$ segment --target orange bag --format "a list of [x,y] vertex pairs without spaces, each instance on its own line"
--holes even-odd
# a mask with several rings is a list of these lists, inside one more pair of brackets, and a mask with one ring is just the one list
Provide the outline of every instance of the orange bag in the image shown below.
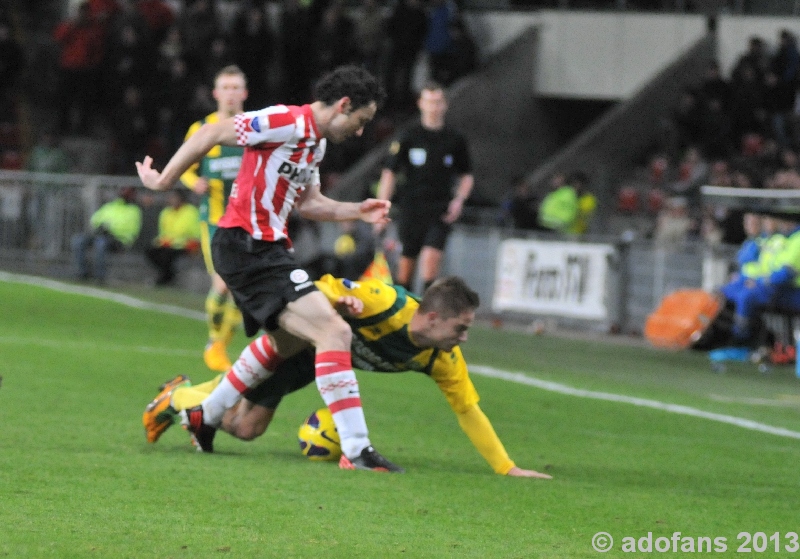
[[690,347],[701,338],[710,325],[714,322],[722,307],[720,299],[705,291],[697,289],[686,289],[676,291],[664,297],[658,308],[647,317],[644,332],[645,338],[655,347],[675,349],[685,349]]

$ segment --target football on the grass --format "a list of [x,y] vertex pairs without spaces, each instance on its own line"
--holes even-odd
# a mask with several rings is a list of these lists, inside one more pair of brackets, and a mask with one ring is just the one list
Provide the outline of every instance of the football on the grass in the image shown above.
[[340,439],[334,421],[330,412],[327,408],[321,408],[310,415],[303,423],[298,432],[298,440],[302,454],[315,461],[325,461],[338,460],[341,455]]

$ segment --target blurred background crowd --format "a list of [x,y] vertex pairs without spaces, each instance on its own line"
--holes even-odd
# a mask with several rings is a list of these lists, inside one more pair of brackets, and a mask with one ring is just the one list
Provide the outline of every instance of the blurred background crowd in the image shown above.
[[[347,62],[361,63],[381,77],[389,94],[386,106],[362,136],[330,150],[323,165],[324,178],[336,177],[415,114],[414,85],[430,77],[448,86],[477,68],[477,50],[457,4],[451,0],[398,0],[389,4],[366,0],[345,4],[340,0],[227,1],[215,0],[45,0],[38,2],[7,2],[0,13],[0,168],[39,171],[132,175],[132,162],[149,153],[161,165],[182,141],[188,125],[216,109],[211,93],[214,72],[233,62],[247,74],[250,95],[244,108],[253,110],[276,102],[304,103],[316,75]],[[619,186],[612,224],[667,242],[692,238],[737,244],[745,238],[740,214],[700,203],[699,185],[790,188],[800,187],[800,104],[796,98],[800,79],[800,57],[795,36],[786,29],[775,37],[743,37],[741,57],[732,69],[722,69],[716,62],[709,63],[704,79],[682,93],[670,120],[658,123],[662,139]],[[531,188],[521,176],[508,185],[506,201],[496,212],[498,224],[523,229],[542,229],[538,213],[546,191]],[[560,169],[551,182],[553,191],[581,169]],[[522,2],[529,8],[558,6],[558,2]],[[641,9],[657,9],[659,2],[642,2]],[[591,190],[593,177],[588,176],[581,188]]]

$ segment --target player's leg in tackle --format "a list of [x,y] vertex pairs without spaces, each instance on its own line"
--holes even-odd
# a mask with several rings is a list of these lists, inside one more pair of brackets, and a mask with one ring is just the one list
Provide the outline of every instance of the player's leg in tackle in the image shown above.
[[185,375],[179,375],[174,378],[162,384],[159,388],[159,392],[155,399],[151,401],[145,409],[142,420],[145,430],[147,441],[154,444],[166,430],[174,423],[177,412],[171,405],[171,398],[174,391],[183,386],[190,386],[190,380]]
[[[274,348],[275,344],[268,335],[263,335],[252,342],[244,349],[240,356],[210,395],[199,406],[181,411],[182,422],[194,435],[200,449],[204,452],[213,452],[213,439],[225,412],[236,405],[245,391],[270,377],[283,360]],[[297,348],[306,346],[305,342],[299,342]]]

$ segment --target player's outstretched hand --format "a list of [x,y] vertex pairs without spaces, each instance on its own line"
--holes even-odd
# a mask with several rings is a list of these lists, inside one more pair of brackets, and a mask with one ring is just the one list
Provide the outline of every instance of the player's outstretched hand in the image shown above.
[[514,466],[506,475],[513,477],[528,477],[540,479],[552,479],[552,476],[532,470],[527,470]]
[[359,209],[361,221],[362,220],[368,223],[387,223],[390,221],[388,215],[391,205],[390,201],[371,198],[361,202]]
[[153,159],[149,156],[145,156],[143,162],[135,162],[138,174],[143,185],[149,189],[154,190],[160,190],[158,183],[161,173],[152,168]]

